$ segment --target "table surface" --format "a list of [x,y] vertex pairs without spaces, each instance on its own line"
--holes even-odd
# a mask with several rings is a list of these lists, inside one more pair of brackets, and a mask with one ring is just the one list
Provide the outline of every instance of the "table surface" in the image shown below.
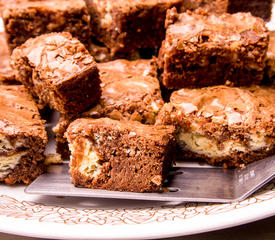
[[[251,223],[235,227],[216,231],[181,237],[174,238],[168,239],[171,240],[210,240],[230,240],[234,239],[239,240],[237,239],[248,240],[275,240],[275,216],[269,218],[258,221]],[[0,240],[44,240],[42,239],[27,237],[18,236],[0,233]]]

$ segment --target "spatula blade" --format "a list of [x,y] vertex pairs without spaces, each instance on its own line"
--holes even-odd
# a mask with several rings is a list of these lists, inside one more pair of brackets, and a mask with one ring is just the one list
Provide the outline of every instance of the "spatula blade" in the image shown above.
[[91,189],[74,187],[70,179],[68,162],[62,165],[50,166],[47,173],[40,176],[30,185],[25,190],[26,193],[33,194],[60,196],[80,197],[109,198],[143,200],[166,201],[180,201],[203,202],[219,202],[223,203],[243,200],[273,178],[275,175],[275,156],[249,164],[243,169],[226,169],[207,166],[202,167],[197,164],[193,166],[186,166],[174,167],[170,172],[168,178],[168,182],[164,188],[168,190],[158,193],[143,193],[123,192]]

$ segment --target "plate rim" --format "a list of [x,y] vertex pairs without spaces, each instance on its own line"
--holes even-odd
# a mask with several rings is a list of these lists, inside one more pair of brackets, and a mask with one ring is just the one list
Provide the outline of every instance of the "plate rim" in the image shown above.
[[[18,200],[21,196],[14,197],[7,195],[0,195],[0,200],[6,198],[4,202],[0,201],[0,222],[5,223],[0,225],[0,232],[23,236],[53,239],[135,239],[154,239],[183,236],[227,228],[247,223],[266,218],[275,215],[275,179],[263,188],[246,200],[234,203],[218,204],[185,203],[178,206],[170,207],[144,207],[129,209],[125,208],[113,209],[83,209],[46,205],[30,201]],[[115,224],[115,220],[105,224],[95,223],[80,223],[74,224],[68,220],[68,224],[53,221],[58,215],[49,215],[52,219],[43,221],[43,218],[34,218],[35,214],[44,210],[49,212],[51,207],[57,207],[52,211],[55,213],[61,210],[66,216],[66,211],[78,211],[79,216],[86,217],[81,215],[86,212],[98,217],[99,215],[106,218],[109,212],[111,217],[118,217],[111,214],[117,211],[121,214],[120,217],[126,219],[126,223]],[[20,210],[25,211],[33,210],[33,214],[28,219],[18,211],[14,215],[13,212],[17,203]],[[154,218],[151,222],[146,219],[151,214],[156,214],[157,208],[160,213],[159,218]],[[142,218],[139,222],[133,223],[132,217],[136,215]],[[6,206],[5,204],[11,204],[11,209],[3,214],[3,210]],[[204,214],[206,210],[211,214]],[[160,219],[163,215],[167,219]],[[61,213],[60,217],[65,217]],[[94,214],[98,211],[98,215]]]

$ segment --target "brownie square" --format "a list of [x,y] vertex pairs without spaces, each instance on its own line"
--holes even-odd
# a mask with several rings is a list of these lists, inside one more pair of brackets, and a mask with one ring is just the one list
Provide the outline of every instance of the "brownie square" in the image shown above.
[[47,105],[63,114],[76,114],[82,112],[98,100],[101,94],[100,85],[100,81],[97,67],[93,58],[86,49],[82,43],[68,33],[52,33],[45,34],[35,38],[27,40],[24,44],[14,50],[12,56],[12,64],[16,72],[16,78],[23,83],[32,95],[36,98],[38,103],[42,108]]
[[70,167],[71,179],[75,186],[81,186],[89,188],[103,189],[120,191],[143,192],[152,192],[162,190],[162,184],[172,163],[173,135],[175,130],[173,126],[164,126],[144,125],[138,122],[132,121],[118,121],[104,118],[98,119],[78,119],[71,123],[66,133],[66,136],[70,144],[71,156]]
[[69,32],[87,46],[89,41],[90,33],[89,22],[90,20],[85,2],[82,0],[13,0],[5,4],[5,8],[3,12],[3,17],[5,29],[7,34],[8,44],[11,52],[16,47],[24,43],[27,39],[36,37],[43,34],[53,32]]
[[82,117],[97,118],[106,117],[118,120],[127,120],[138,121],[147,124],[154,124],[156,116],[163,105],[159,83],[156,77],[156,66],[152,60],[143,60],[129,61],[121,59],[105,63],[98,64],[101,80],[102,96],[97,104],[78,116],[72,116],[61,115],[58,124],[54,129],[56,133],[57,151],[65,159],[69,157],[69,151],[67,142],[64,136],[64,134],[69,124],[76,118]]
[[210,13],[214,13],[219,14],[226,13],[228,8],[228,0],[183,0],[182,6],[181,8],[181,12],[187,11],[188,10],[193,11],[199,8],[201,8],[206,11]]
[[265,64],[265,60],[268,44],[268,31],[262,19],[254,17],[249,13],[224,14],[220,15],[211,15],[201,10],[194,12],[189,11],[184,13],[178,14],[175,8],[168,11],[168,15],[166,20],[167,26],[166,37],[162,44],[159,55],[159,65],[162,84],[169,89],[178,89],[188,87],[192,88],[223,84],[229,84],[233,86],[240,86],[253,84],[259,84],[263,79]]
[[267,21],[271,19],[270,18],[272,13],[272,0],[229,0],[228,8],[228,12],[230,13],[243,12],[251,12],[251,14],[257,17],[260,17]]
[[2,32],[0,32],[0,85],[5,84],[5,85],[16,84],[20,84],[15,79],[15,75],[13,70],[10,65],[10,56],[8,48],[6,41],[5,34]]
[[176,138],[178,145],[182,151],[180,155],[182,159],[201,159],[213,165],[221,165],[224,167],[241,167],[250,162],[262,159],[275,153],[275,123],[274,118],[275,108],[274,104],[275,94],[275,88],[252,87],[248,88],[236,88],[224,86],[216,86],[198,89],[183,89],[173,92],[169,103],[164,105],[157,118],[157,124],[164,125],[162,124],[174,125],[178,128]]
[[41,119],[37,108],[33,100],[22,85],[18,85],[8,86],[0,85],[0,182],[4,182],[7,184],[13,184],[22,182],[28,184],[44,171],[44,155],[43,155],[47,141],[47,134],[43,125],[44,123]]
[[110,49],[111,56],[132,58],[139,49],[150,48],[156,48],[160,46],[162,40],[164,39],[165,33],[164,23],[167,9],[174,7],[180,7],[182,3],[182,0],[151,0],[147,1],[131,0],[120,0],[116,1],[102,0],[85,0],[87,4],[88,10],[91,17],[91,27],[92,35]]
[[84,116],[97,117],[107,117],[118,120],[130,120],[139,121],[146,124],[154,124],[156,115],[163,105],[159,83],[158,79],[156,77],[156,70],[151,60],[138,60],[134,61],[120,60],[116,60],[110,62],[98,64],[98,66],[102,83],[101,87],[102,89],[102,95],[99,102],[95,107],[84,113]]

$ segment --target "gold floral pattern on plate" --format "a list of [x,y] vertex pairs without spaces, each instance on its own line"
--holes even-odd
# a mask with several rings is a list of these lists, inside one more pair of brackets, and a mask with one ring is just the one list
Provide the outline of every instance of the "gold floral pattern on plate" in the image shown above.
[[189,219],[199,215],[209,215],[218,214],[260,203],[271,200],[275,198],[275,180],[273,180],[255,193],[247,199],[239,202],[224,204],[198,203],[183,203],[175,207],[159,207],[131,209],[110,209],[106,210],[92,209],[83,209],[52,206],[44,205],[39,203],[27,201],[21,201],[7,195],[0,195],[0,215],[8,217],[25,219],[26,220],[35,220],[41,222],[49,222],[66,224],[71,225],[82,224],[107,225],[130,224],[144,224],[156,222],[160,222]]

